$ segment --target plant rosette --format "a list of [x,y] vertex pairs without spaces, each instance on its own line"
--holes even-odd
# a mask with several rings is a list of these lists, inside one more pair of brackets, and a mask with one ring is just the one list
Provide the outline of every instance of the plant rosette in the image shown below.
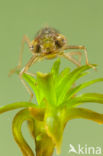
[[[52,156],[54,149],[55,147],[58,155],[59,154],[61,148],[62,140],[64,129],[68,121],[73,119],[80,118],[91,120],[100,124],[103,124],[103,114],[98,113],[91,110],[80,107],[80,105],[85,104],[83,103],[91,102],[103,104],[103,94],[94,92],[92,93],[86,93],[80,94],[80,91],[85,88],[97,82],[99,82],[103,81],[103,78],[100,78],[86,82],[84,82],[78,85],[74,85],[78,79],[88,74],[87,70],[91,69],[91,67],[87,65],[82,66],[77,68],[70,72],[70,68],[66,68],[60,72],[60,61],[58,58],[53,65],[51,70],[49,73],[45,73],[37,72],[36,77],[31,76],[26,74],[22,74],[24,79],[29,85],[32,89],[36,97],[37,103],[38,104],[36,104],[29,102],[18,102],[7,105],[0,107],[0,113],[4,113],[4,112],[20,108],[22,109],[16,115],[13,120],[12,126],[13,134],[15,140],[19,146],[24,156],[34,156],[34,154],[32,150],[25,140],[22,133],[21,128],[24,121],[28,121],[28,125],[31,135],[32,135],[35,142],[35,150],[36,156]],[[95,66],[97,65],[92,65]]]

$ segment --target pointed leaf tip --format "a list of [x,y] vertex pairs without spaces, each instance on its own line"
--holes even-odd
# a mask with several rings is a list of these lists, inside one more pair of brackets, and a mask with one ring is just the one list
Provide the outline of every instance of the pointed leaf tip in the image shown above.
[[38,87],[44,99],[45,98],[46,99],[49,105],[55,105],[56,103],[56,98],[55,87],[55,83],[53,79],[53,74],[52,73],[44,74],[39,72],[38,71],[37,76]]

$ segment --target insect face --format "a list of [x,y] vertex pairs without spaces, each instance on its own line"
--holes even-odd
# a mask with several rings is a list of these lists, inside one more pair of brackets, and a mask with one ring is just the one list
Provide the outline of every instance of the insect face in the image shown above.
[[33,51],[36,53],[45,53],[49,54],[47,53],[52,53],[56,51],[57,51],[64,46],[65,46],[66,42],[66,40],[64,36],[59,33],[54,29],[46,27],[47,28],[42,29],[38,34],[34,40],[32,44],[33,46]]

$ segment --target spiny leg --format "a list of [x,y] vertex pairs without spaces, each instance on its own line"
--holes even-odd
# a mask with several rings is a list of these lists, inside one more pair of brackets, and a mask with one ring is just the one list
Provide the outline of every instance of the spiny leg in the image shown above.
[[28,86],[24,80],[22,76],[24,74],[22,73],[27,73],[28,75],[28,72],[27,72],[31,65],[37,61],[38,61],[39,57],[40,56],[35,55],[33,56],[32,56],[28,63],[26,65],[21,71],[19,74],[19,77],[20,79],[27,91],[30,95],[30,100],[28,101],[31,101],[33,97],[33,94],[31,90]]
[[88,59],[87,50],[85,46],[80,45],[76,46],[75,45],[71,45],[63,48],[66,50],[67,49],[75,49],[84,50],[84,53],[87,66],[88,65],[94,69],[96,69],[93,65],[89,64]]
[[63,56],[64,57],[73,63],[80,67],[81,66],[80,61],[79,63],[76,59],[72,58],[70,54],[69,55],[69,51],[68,53],[63,53],[58,56]]
[[25,34],[22,40],[21,49],[20,51],[18,64],[15,68],[10,71],[8,75],[10,76],[11,75],[21,68],[22,62],[23,53],[24,49],[24,44],[27,43],[28,47],[31,47],[31,43],[29,39]]
[[76,56],[76,54],[79,58],[79,60],[78,60],[81,65],[81,59],[82,53],[80,52],[72,52],[74,51],[68,53],[72,56]]
[[25,72],[27,74],[34,77],[37,75],[35,73]]

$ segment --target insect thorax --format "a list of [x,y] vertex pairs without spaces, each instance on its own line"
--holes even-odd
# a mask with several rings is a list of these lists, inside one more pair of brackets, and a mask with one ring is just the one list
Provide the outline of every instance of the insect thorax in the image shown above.
[[58,50],[63,47],[66,43],[66,41],[65,37],[56,30],[52,28],[46,27],[44,28],[38,32],[35,38],[33,43],[34,49],[33,51],[37,53],[52,53]]

